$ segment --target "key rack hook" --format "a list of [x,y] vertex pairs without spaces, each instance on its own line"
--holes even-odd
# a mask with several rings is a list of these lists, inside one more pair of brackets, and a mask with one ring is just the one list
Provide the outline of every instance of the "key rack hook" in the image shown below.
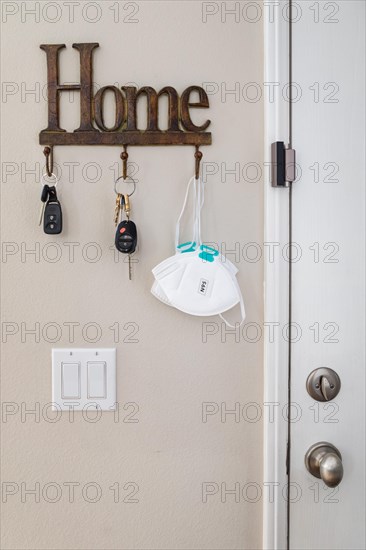
[[197,145],[195,146],[196,150],[194,155],[195,157],[195,179],[197,180],[199,179],[200,167],[200,163],[202,159],[203,155],[203,154],[199,149],[199,145]]
[[46,146],[43,151],[44,154],[46,158],[46,172],[49,178],[50,177],[51,177],[53,173],[54,162],[53,157],[53,146]]
[[125,181],[127,177],[127,162],[128,158],[127,147],[126,145],[123,145],[123,151],[120,155],[120,157],[122,161],[122,176]]

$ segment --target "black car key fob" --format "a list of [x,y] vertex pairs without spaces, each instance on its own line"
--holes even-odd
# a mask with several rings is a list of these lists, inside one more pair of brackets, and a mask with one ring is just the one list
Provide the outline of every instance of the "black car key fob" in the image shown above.
[[134,222],[130,220],[125,220],[120,222],[117,228],[116,232],[115,241],[115,245],[118,251],[127,254],[131,254],[135,251],[137,243],[137,231],[136,226]]
[[52,202],[48,201],[46,205],[44,215],[44,232],[47,234],[60,234],[62,231],[62,213],[61,206],[59,202]]
[[60,234],[62,231],[62,214],[61,205],[57,198],[57,195],[54,187],[49,187],[49,198],[47,203],[45,207],[44,216],[44,232],[47,234]]

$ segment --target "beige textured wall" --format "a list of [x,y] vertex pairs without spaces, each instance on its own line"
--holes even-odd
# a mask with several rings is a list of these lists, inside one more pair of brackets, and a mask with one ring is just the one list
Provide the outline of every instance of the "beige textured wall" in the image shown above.
[[[139,228],[140,244],[132,282],[128,282],[127,265],[113,261],[113,165],[119,162],[119,148],[56,148],[55,159],[63,173],[58,192],[63,205],[65,224],[62,235],[47,237],[38,226],[40,182],[29,170],[43,166],[42,148],[38,144],[38,132],[46,126],[47,105],[41,93],[46,80],[46,57],[39,43],[67,43],[61,58],[61,80],[78,81],[78,53],[70,48],[73,42],[100,42],[94,57],[95,80],[99,85],[133,82],[158,88],[171,84],[181,92],[189,85],[213,82],[209,111],[197,112],[196,121],[209,115],[214,145],[204,148],[205,169],[218,172],[208,178],[203,225],[204,239],[241,252],[230,257],[240,267],[239,282],[246,300],[247,323],[262,323],[262,262],[246,262],[246,242],[262,242],[262,180],[253,183],[224,173],[238,163],[241,171],[248,162],[262,163],[263,104],[232,95],[222,96],[220,91],[238,85],[246,98],[246,82],[262,82],[262,22],[251,23],[229,16],[223,23],[220,12],[202,22],[202,2],[116,2],[74,3],[74,22],[68,22],[70,9],[65,2],[3,2],[2,74],[6,93],[3,97],[2,139],[3,339],[2,396],[6,413],[2,421],[3,459],[2,545],[4,549],[261,549],[262,499],[255,503],[256,485],[262,485],[262,423],[247,420],[257,413],[245,404],[262,402],[262,339],[253,344],[254,332],[226,335],[218,318],[206,319],[217,333],[204,339],[203,321],[162,305],[150,293],[152,267],[172,253],[174,226],[193,167],[193,147],[129,148],[130,160],[138,165],[138,187],[132,202],[133,216]],[[117,346],[119,419],[109,412],[95,423],[78,412],[73,420],[65,413],[56,423],[47,405],[51,400],[51,347]],[[72,131],[78,124],[78,102],[62,95],[62,125]],[[202,421],[202,405],[206,401],[244,412],[239,418],[215,414]],[[221,486],[242,491],[222,502]],[[88,243],[97,243],[102,258],[92,263],[95,251]],[[98,323],[101,338],[93,344],[96,332],[89,323]],[[215,494],[202,499],[206,481]],[[135,24],[123,21],[136,7]],[[39,498],[26,492],[39,484]],[[39,416],[23,413],[38,406]],[[39,9],[39,16],[25,13],[25,9]],[[74,182],[69,176],[70,162],[74,163]],[[70,483],[75,481],[74,498],[70,498]],[[101,20],[93,22],[97,4]],[[70,323],[74,323],[74,339],[69,334]],[[133,337],[128,337],[135,325],[139,328]],[[36,249],[36,255],[25,254],[25,250]],[[111,486],[120,488],[119,498]],[[119,22],[113,21],[119,7]],[[36,327],[37,335],[26,332]],[[36,95],[24,93],[35,88]],[[92,502],[98,490],[100,499]]]

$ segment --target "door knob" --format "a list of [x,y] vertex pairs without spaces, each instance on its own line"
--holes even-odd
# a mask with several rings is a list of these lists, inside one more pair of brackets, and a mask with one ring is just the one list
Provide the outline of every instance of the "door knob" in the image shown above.
[[343,473],[342,456],[338,449],[332,444],[325,442],[319,442],[309,448],[305,456],[305,464],[308,471],[314,476],[323,480],[324,483],[329,487],[334,487],[340,484],[343,477]]
[[341,386],[340,378],[334,370],[322,367],[312,371],[307,378],[306,387],[309,394],[315,400],[323,402],[333,400],[339,393]]

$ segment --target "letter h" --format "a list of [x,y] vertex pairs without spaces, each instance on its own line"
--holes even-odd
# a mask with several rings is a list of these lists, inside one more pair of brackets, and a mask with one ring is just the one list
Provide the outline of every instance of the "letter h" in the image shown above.
[[93,98],[92,91],[92,53],[95,48],[99,47],[99,43],[81,43],[79,44],[73,44],[72,47],[78,50],[80,55],[80,84],[59,84],[59,51],[65,47],[65,44],[53,44],[41,45],[40,48],[46,52],[47,58],[48,86],[48,127],[42,132],[65,132],[59,125],[59,94],[61,91],[72,90],[80,91],[80,127],[74,131],[97,131],[92,124],[92,102]]

